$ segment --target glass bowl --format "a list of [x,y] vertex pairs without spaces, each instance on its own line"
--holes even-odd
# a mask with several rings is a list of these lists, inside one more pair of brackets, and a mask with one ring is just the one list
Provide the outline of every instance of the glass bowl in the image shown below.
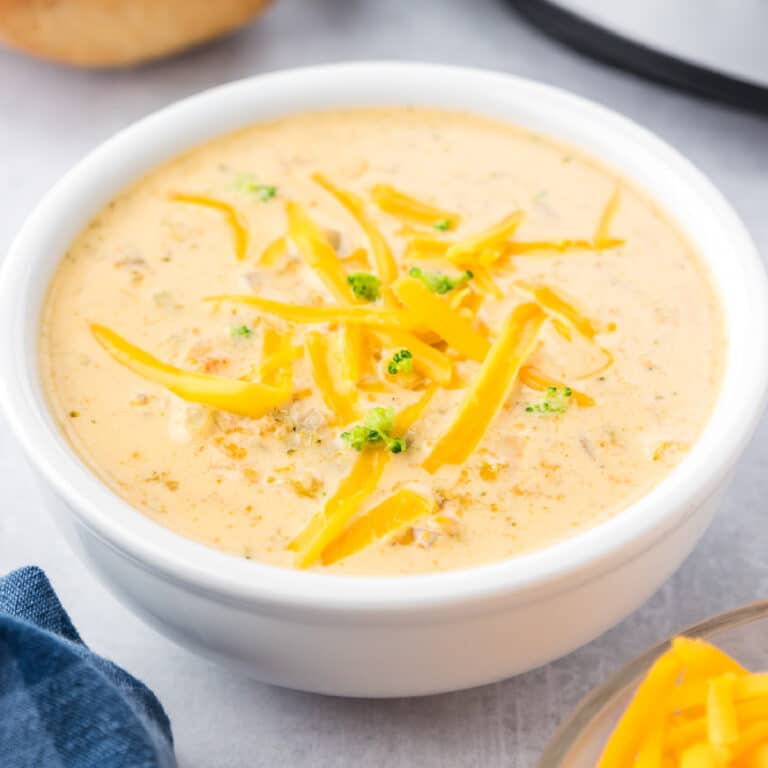
[[[537,768],[595,768],[603,748],[639,683],[651,665],[670,645],[668,640],[646,652],[623,667],[604,684],[584,697],[568,720],[559,727],[537,764]],[[720,648],[752,671],[768,671],[768,601],[753,604],[716,616],[682,631],[677,634],[697,638],[703,638]]]

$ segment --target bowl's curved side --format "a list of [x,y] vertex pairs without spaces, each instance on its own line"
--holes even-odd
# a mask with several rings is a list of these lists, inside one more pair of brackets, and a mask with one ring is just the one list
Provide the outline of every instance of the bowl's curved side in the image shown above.
[[[88,531],[167,580],[229,600],[276,611],[345,612],[365,620],[382,612],[408,613],[417,621],[463,616],[501,602],[527,603],[617,568],[672,535],[722,484],[757,422],[768,385],[768,291],[764,269],[743,225],[712,185],[679,154],[646,131],[614,113],[561,91],[501,74],[421,64],[372,63],[330,66],[276,73],[217,88],[167,108],[123,131],[89,155],[48,194],[19,234],[0,272],[0,327],[7,336],[0,346],[0,397],[5,415],[33,464]],[[518,122],[555,135],[600,156],[660,201],[697,245],[709,263],[722,294],[730,342],[723,394],[701,439],[671,476],[620,515],[586,532],[547,549],[505,562],[456,572],[393,579],[337,577],[284,570],[231,557],[179,537],[153,523],[112,493],[77,459],[56,426],[47,407],[37,370],[37,332],[46,287],[64,246],[112,195],[156,164],[205,139],[253,121],[313,108],[412,103],[474,111]]]
[[552,590],[538,600],[523,603],[508,601],[442,620],[426,608],[418,618],[408,613],[381,613],[363,618],[350,616],[350,612],[270,611],[219,598],[155,571],[93,534],[49,491],[44,495],[67,539],[110,590],[148,624],[186,648],[249,677],[272,684],[324,694],[361,697],[394,697],[426,695],[463,689],[497,681],[527,671],[570,652],[601,634],[643,603],[680,565],[711,521],[719,500],[717,496],[691,512],[684,523],[662,541],[607,573],[595,573],[583,581]]

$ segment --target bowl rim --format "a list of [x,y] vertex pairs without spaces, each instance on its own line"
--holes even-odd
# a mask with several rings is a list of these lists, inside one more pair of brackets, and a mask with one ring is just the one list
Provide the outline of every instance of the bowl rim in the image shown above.
[[571,747],[575,744],[613,697],[622,692],[644,674],[657,658],[671,647],[672,639],[679,636],[706,639],[722,629],[737,627],[768,616],[768,601],[758,601],[718,614],[686,627],[672,636],[648,649],[615,671],[601,684],[584,695],[578,702],[566,720],[558,726],[536,764],[537,768],[559,768]]
[[[106,544],[151,571],[198,593],[277,610],[338,611],[366,615],[408,611],[413,619],[426,612],[478,609],[497,599],[522,601],[619,567],[683,523],[695,508],[715,493],[743,449],[761,414],[768,384],[768,283],[762,262],[743,224],[721,194],[693,165],[669,145],[625,117],[568,92],[511,75],[477,69],[411,62],[355,62],[293,69],[250,77],[214,88],[176,102],[128,126],[89,153],[48,192],[21,228],[0,270],[0,402],[6,418],[31,463],[82,524]],[[147,169],[206,139],[268,117],[323,108],[411,103],[485,114],[519,122],[568,141],[616,167],[658,201],[662,192],[676,204],[696,205],[704,226],[727,246],[730,266],[752,319],[751,354],[735,353],[730,314],[745,311],[723,302],[729,329],[729,349],[723,389],[703,433],[685,459],[659,485],[615,516],[566,540],[504,561],[438,573],[390,577],[336,575],[290,570],[231,556],[179,536],[156,524],[111,491],[83,464],[57,428],[42,395],[37,369],[36,343],[40,304],[48,282],[41,265],[58,263],[63,248],[102,205]],[[665,183],[653,191],[638,178],[648,164]],[[723,405],[731,370],[737,367],[747,376],[727,392],[740,398]]]

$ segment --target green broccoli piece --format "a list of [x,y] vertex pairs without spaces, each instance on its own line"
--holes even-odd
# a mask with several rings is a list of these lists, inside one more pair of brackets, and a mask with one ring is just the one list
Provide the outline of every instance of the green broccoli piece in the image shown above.
[[417,267],[412,267],[409,272],[409,275],[419,280],[428,288],[433,292],[441,295],[449,292],[463,285],[473,277],[473,273],[466,269],[459,277],[453,278],[440,272],[431,272],[425,271]]
[[376,301],[380,296],[380,292],[381,280],[376,276],[369,273],[358,272],[348,275],[347,281],[356,297],[371,302]]

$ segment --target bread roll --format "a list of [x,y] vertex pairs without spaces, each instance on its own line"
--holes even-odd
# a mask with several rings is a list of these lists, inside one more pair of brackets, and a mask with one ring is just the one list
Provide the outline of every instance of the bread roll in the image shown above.
[[268,5],[271,0],[0,0],[0,41],[35,55],[78,66],[107,67],[125,66],[172,53],[220,35],[245,24]]

